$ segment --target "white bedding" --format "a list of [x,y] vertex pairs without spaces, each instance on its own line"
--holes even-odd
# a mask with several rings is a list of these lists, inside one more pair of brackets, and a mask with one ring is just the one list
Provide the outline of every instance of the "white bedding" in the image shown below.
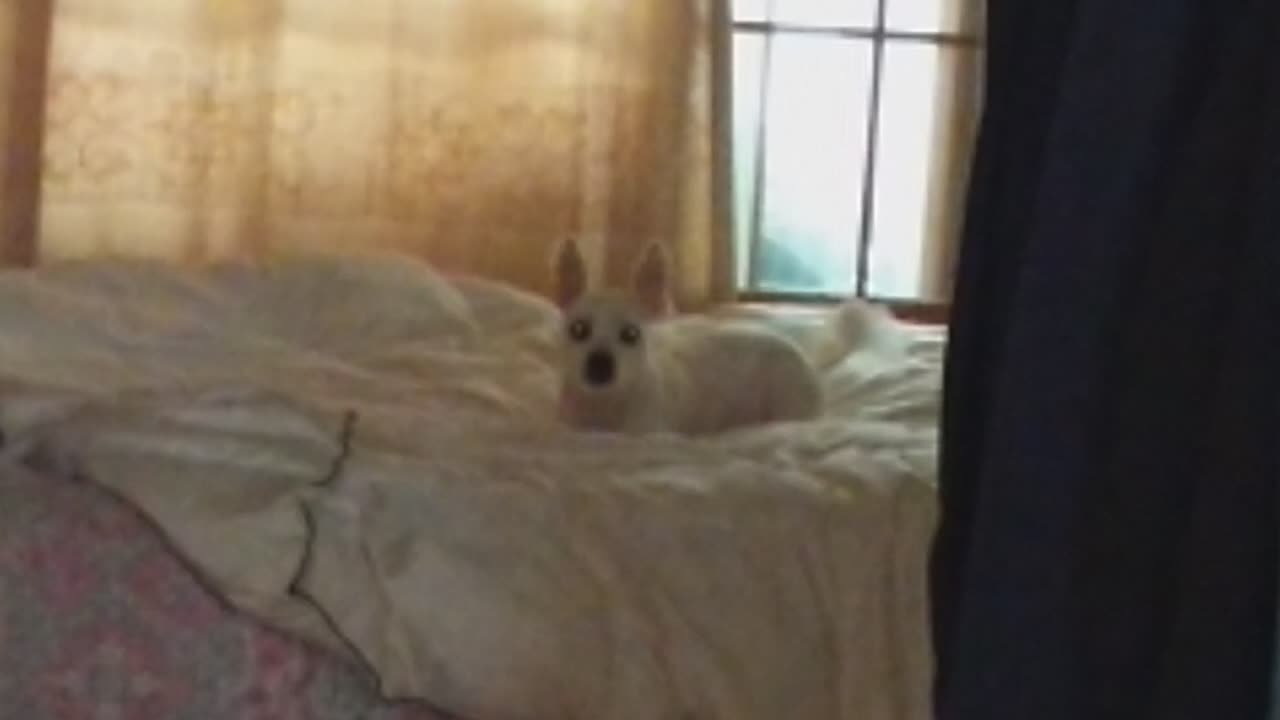
[[630,438],[571,432],[554,424],[556,310],[544,302],[476,279],[447,280],[416,263],[391,257],[315,258],[262,267],[230,266],[195,274],[139,262],[103,262],[0,275],[0,420],[12,453],[37,451],[58,470],[76,469],[141,507],[218,590],[237,606],[364,661],[390,696],[424,698],[449,711],[476,720],[540,718],[925,720],[930,672],[925,619],[925,555],[935,515],[933,489],[940,337],[899,329],[903,353],[831,347],[819,318],[771,319],[829,361],[823,375],[832,401],[828,415],[816,422],[744,431],[714,439]]

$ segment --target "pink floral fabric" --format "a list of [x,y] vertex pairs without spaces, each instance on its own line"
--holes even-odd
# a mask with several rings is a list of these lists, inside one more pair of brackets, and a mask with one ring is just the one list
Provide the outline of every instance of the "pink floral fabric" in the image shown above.
[[383,701],[360,670],[238,614],[209,592],[168,548],[158,532],[126,504],[91,484],[49,476],[0,464],[0,717],[60,720],[350,720],[441,720],[446,717],[419,705]]

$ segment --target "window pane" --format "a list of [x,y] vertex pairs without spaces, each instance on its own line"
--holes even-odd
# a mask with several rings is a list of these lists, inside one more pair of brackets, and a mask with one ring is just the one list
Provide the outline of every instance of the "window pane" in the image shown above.
[[946,162],[964,162],[971,137],[956,135],[954,93],[959,76],[955,74],[960,59],[974,60],[973,50],[942,47],[927,43],[890,41],[885,47],[876,168],[873,228],[868,271],[868,293],[878,297],[919,298],[925,290],[926,253],[936,249],[941,234],[952,232],[948,204],[955,189]]
[[886,27],[891,30],[904,31],[961,33],[968,35],[979,35],[981,22],[980,3],[984,0],[887,0],[886,13]]
[[764,21],[768,19],[768,5],[771,0],[733,0],[732,7],[732,18],[736,21]]
[[761,116],[761,85],[763,69],[764,34],[738,32],[733,36],[733,74],[732,147],[733,169],[735,257],[739,259],[737,270],[738,287],[746,287],[748,283],[748,264],[751,248],[751,228],[756,188],[759,131]]
[[781,23],[830,27],[835,26],[851,26],[869,28],[874,24],[876,0],[774,0],[773,13],[773,20]]
[[861,211],[870,72],[870,44],[864,40],[828,37],[778,35],[773,41],[766,113],[765,176],[764,203],[756,282],[759,290],[845,293],[853,288]]

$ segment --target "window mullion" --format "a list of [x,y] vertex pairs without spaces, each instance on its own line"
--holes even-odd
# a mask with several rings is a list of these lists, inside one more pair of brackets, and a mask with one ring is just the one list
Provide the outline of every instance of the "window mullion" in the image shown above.
[[881,88],[883,72],[885,40],[883,36],[884,31],[887,0],[877,0],[875,19],[876,36],[872,41],[871,81],[869,85],[867,131],[864,149],[865,154],[864,175],[861,201],[861,220],[858,232],[858,243],[855,264],[855,294],[860,297],[866,296],[870,267],[870,253],[874,219],[874,204],[877,175],[876,168],[879,127]]
[[[748,269],[747,278],[748,286],[754,289],[759,288],[762,272],[760,256],[763,243],[763,216],[766,197],[765,187],[767,159],[767,121],[770,97],[770,80],[774,33],[767,33],[764,38],[759,83],[759,102],[754,149],[756,160],[753,177],[751,212],[749,230]],[[766,9],[767,17],[772,17],[774,0],[769,0]]]

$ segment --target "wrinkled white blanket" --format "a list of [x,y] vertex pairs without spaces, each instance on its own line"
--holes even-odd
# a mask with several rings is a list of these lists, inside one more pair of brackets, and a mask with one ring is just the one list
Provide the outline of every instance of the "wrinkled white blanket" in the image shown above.
[[145,511],[214,587],[237,606],[364,661],[389,696],[424,698],[452,713],[477,720],[678,718],[924,720],[930,668],[926,646],[924,559],[935,512],[933,486],[940,338],[902,335],[904,351],[837,347],[820,321],[771,319],[824,359],[831,409],[819,422],[749,430],[701,441],[670,437],[630,438],[571,432],[554,424],[556,310],[544,302],[481,280],[444,278],[407,259],[376,257],[297,258],[261,268],[242,265],[185,273],[144,262],[99,262],[0,274],[0,420],[9,453],[25,453],[109,487]]

